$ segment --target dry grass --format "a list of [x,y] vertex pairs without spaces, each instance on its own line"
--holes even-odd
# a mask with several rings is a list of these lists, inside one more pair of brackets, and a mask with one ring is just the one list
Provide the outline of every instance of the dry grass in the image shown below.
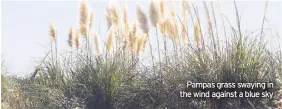
[[80,45],[79,34],[79,30],[75,31],[75,39],[74,40],[76,48],[78,49],[79,45]]

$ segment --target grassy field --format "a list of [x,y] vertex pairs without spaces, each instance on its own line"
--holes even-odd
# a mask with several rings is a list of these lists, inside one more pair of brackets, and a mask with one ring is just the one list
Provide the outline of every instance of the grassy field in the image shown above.
[[[237,26],[225,25],[223,30],[218,23],[222,22],[223,18],[216,18],[213,2],[203,2],[205,12],[205,16],[199,16],[198,7],[188,2],[180,2],[181,9],[179,15],[174,8],[177,7],[173,1],[152,1],[149,6],[143,6],[137,5],[136,14],[137,17],[136,22],[129,22],[128,15],[128,8],[123,4],[120,9],[115,5],[110,5],[107,10],[106,14],[108,29],[108,34],[105,41],[100,40],[99,34],[93,27],[94,13],[91,12],[86,1],[82,1],[79,8],[80,14],[79,27],[70,27],[68,35],[69,39],[67,43],[69,46],[70,51],[62,55],[58,53],[57,44],[57,37],[55,26],[51,23],[49,28],[51,40],[50,50],[46,51],[46,55],[36,67],[35,65],[35,71],[28,77],[19,77],[1,74],[1,108],[6,109],[57,109],[62,108],[71,109],[75,108],[98,109],[173,109],[214,109],[229,109],[282,108],[282,93],[281,89],[282,69],[282,52],[280,48],[277,52],[270,51],[265,40],[264,27],[265,15],[262,19],[262,27],[258,27],[260,30],[251,34],[247,34],[241,30],[241,24],[240,17],[235,1],[234,4]],[[220,99],[212,98],[181,98],[178,93],[183,90],[192,90],[183,86],[187,81],[202,82],[230,83],[235,82],[272,82],[275,84],[273,89],[267,89],[275,93],[273,99],[261,98],[224,98]],[[143,61],[142,54],[146,54],[149,50],[147,60]],[[144,13],[143,8],[151,8],[149,13]],[[157,50],[153,49],[153,43],[157,43]],[[220,36],[218,31],[223,31],[225,36]],[[158,31],[155,34],[148,34],[152,30]],[[157,37],[157,40],[150,40],[150,37]],[[207,26],[207,32],[202,31]],[[264,9],[267,10],[267,1]],[[0,70],[5,73],[5,68]],[[188,28],[190,24],[194,28]],[[4,65],[3,60],[0,66]],[[224,30],[229,30],[232,32],[227,32]],[[191,33],[194,35],[187,35]]]

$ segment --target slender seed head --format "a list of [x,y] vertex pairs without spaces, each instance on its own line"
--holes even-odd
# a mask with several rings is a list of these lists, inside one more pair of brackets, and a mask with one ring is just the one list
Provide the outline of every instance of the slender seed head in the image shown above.
[[68,44],[71,48],[72,47],[73,35],[73,30],[71,26],[69,31],[68,38]]
[[95,50],[96,54],[100,54],[100,49],[99,36],[97,32],[95,32],[94,35],[94,42]]
[[50,36],[52,36],[53,40],[56,40],[56,31],[54,25],[51,23],[49,27],[50,29]]
[[160,8],[159,9],[161,15],[161,19],[165,19],[165,9],[164,2],[165,1],[161,0],[159,3]]
[[107,53],[111,52],[111,51],[113,48],[114,33],[113,28],[112,26],[108,32],[108,36],[106,44],[106,49]]
[[169,15],[168,17],[174,21],[175,22],[176,21],[176,17],[175,6],[175,2],[173,1],[169,1],[170,5],[171,3],[170,7],[171,5]]
[[187,2],[186,1],[182,1],[181,9],[182,11],[182,18],[181,22],[182,26],[181,24],[182,29],[181,34],[181,41],[183,45],[187,39],[188,31],[187,19],[188,13]]
[[144,51],[146,47],[146,44],[148,39],[148,35],[146,34],[144,34],[143,37],[143,42],[142,46],[143,44],[142,50]]
[[210,17],[208,9],[205,1],[202,3],[204,3],[205,13],[206,11],[205,15],[206,13],[207,21],[210,33],[212,30],[212,26]]
[[111,4],[110,12],[111,14],[110,13],[111,17],[112,23],[117,24],[119,23],[120,19],[120,14],[118,9],[116,5],[115,4]]
[[136,50],[137,54],[138,55],[139,55],[142,48],[143,42],[143,36],[139,36],[137,39],[137,52]]
[[89,28],[93,28],[92,27],[94,20],[94,15],[92,11],[90,18]]
[[128,28],[129,24],[128,19],[128,8],[126,4],[122,5],[124,6],[123,9],[123,19],[126,31],[127,29],[128,31],[129,26]]
[[194,32],[195,40],[198,46],[200,45],[200,39],[201,41],[200,34],[200,27],[198,23],[195,23],[194,28]]
[[112,24],[111,13],[109,9],[107,9],[106,16],[107,21],[108,29],[110,28]]
[[79,40],[79,31],[78,29],[75,33],[75,45],[78,50],[78,48],[80,43]]

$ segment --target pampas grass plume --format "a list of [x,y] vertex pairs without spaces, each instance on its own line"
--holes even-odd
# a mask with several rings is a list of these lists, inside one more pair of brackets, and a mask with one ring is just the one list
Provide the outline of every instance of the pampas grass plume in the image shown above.
[[79,31],[78,29],[75,33],[75,38],[74,42],[75,40],[75,45],[78,50],[78,48],[80,43],[79,40]]
[[89,28],[93,28],[92,27],[94,20],[94,16],[93,12],[91,12],[90,19]]
[[71,26],[69,31],[68,38],[68,44],[71,48],[72,47],[73,35],[73,30]]
[[143,32],[148,33],[149,32],[148,21],[146,17],[146,15],[140,5],[139,3],[137,6],[137,12],[138,24],[142,30]]
[[205,13],[206,15],[209,28],[210,31],[212,31],[212,26],[210,17],[208,9],[205,1],[202,3],[204,3]]
[[111,19],[112,23],[117,24],[119,23],[120,19],[120,14],[118,9],[116,5],[115,4],[111,4],[110,11]]
[[100,49],[99,36],[97,32],[95,32],[94,35],[94,42],[95,50],[96,54],[100,54]]
[[80,5],[80,30],[81,34],[84,34],[82,35],[87,36],[88,27],[86,26],[88,26],[87,22],[88,23],[89,14],[88,10],[88,6],[86,0],[83,0]]
[[194,26],[194,32],[195,40],[198,46],[199,46],[201,38],[200,40],[200,27],[198,23],[195,23]]
[[111,13],[109,7],[106,12],[106,17],[108,28],[109,29],[110,28],[112,24]]
[[182,29],[181,34],[181,41],[183,45],[187,39],[187,32],[188,34],[187,30],[188,32],[187,27],[188,29],[187,20],[188,10],[186,9],[188,9],[186,5],[187,5],[186,1],[182,1],[181,9],[182,11],[182,21],[181,19],[182,23],[181,21],[182,26],[181,24]]
[[134,51],[135,49],[135,44],[134,46],[135,42],[135,39],[137,35],[137,29],[138,31],[137,26],[136,22],[135,21],[131,27],[129,35],[128,42],[130,43],[129,46],[131,47],[129,47],[131,51]]
[[111,27],[108,32],[108,35],[106,43],[106,51],[109,53],[112,49],[113,48],[114,34],[113,27]]
[[173,1],[169,1],[169,4],[171,4],[170,7],[171,5],[169,15],[168,17],[174,21],[175,22],[176,21],[176,17],[175,6],[175,2]]
[[137,55],[139,55],[142,48],[143,42],[143,36],[139,36],[137,39],[137,50],[136,48]]
[[50,33],[50,34],[55,41],[56,39],[56,31],[54,25],[52,23],[49,25]]
[[148,34],[144,34],[143,37],[143,42],[142,46],[143,44],[142,50],[144,51],[146,47],[146,45],[148,38]]
[[126,32],[127,31],[129,27],[127,26],[129,26],[128,17],[128,8],[126,4],[124,2],[123,9],[123,20],[125,27]]
[[162,20],[166,19],[165,18],[165,10],[164,1],[162,0],[160,1],[159,2],[159,9]]
[[150,7],[150,19],[153,26],[153,27],[157,27],[157,24],[159,20],[160,15],[159,14],[159,8],[157,4],[156,3],[156,2],[152,1],[154,0],[151,0]]

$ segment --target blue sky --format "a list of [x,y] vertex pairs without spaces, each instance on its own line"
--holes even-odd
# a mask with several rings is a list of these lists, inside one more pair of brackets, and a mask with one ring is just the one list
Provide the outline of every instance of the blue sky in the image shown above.
[[[48,44],[51,39],[49,35],[49,23],[52,22],[57,30],[59,51],[62,53],[68,50],[67,41],[67,36],[70,26],[78,27],[79,19],[79,1],[7,1],[1,1],[1,55],[3,55],[7,65],[8,71],[14,74],[21,75],[29,73],[33,70],[37,60],[40,60],[49,49],[49,45]],[[237,4],[242,20],[242,30],[250,32],[261,28],[265,2],[263,1],[238,1]],[[282,1],[273,1],[269,0],[266,17],[267,21],[265,24],[265,28],[271,28],[272,33],[270,31],[268,39],[271,43],[275,41],[272,34],[277,31],[281,40],[282,16],[281,14],[282,6]],[[91,1],[88,5],[92,8],[94,15],[94,29],[99,32],[101,39],[104,40],[107,33],[107,24],[105,20],[105,11],[109,3],[106,1]],[[232,26],[236,25],[235,13],[233,1],[220,1],[215,3],[216,15],[219,15],[219,9],[218,5],[220,5],[221,11],[226,15]],[[127,3],[129,11],[129,16],[130,22],[133,22],[136,17],[135,13],[136,7],[136,2],[140,3],[145,12],[148,12],[148,1],[131,1]],[[200,18],[205,18],[205,13],[201,2],[192,2],[199,7]],[[179,2],[177,3],[177,12],[180,8]],[[115,3],[121,4],[120,0]],[[154,34],[153,30],[149,33]],[[156,38],[152,38],[153,42]]]

